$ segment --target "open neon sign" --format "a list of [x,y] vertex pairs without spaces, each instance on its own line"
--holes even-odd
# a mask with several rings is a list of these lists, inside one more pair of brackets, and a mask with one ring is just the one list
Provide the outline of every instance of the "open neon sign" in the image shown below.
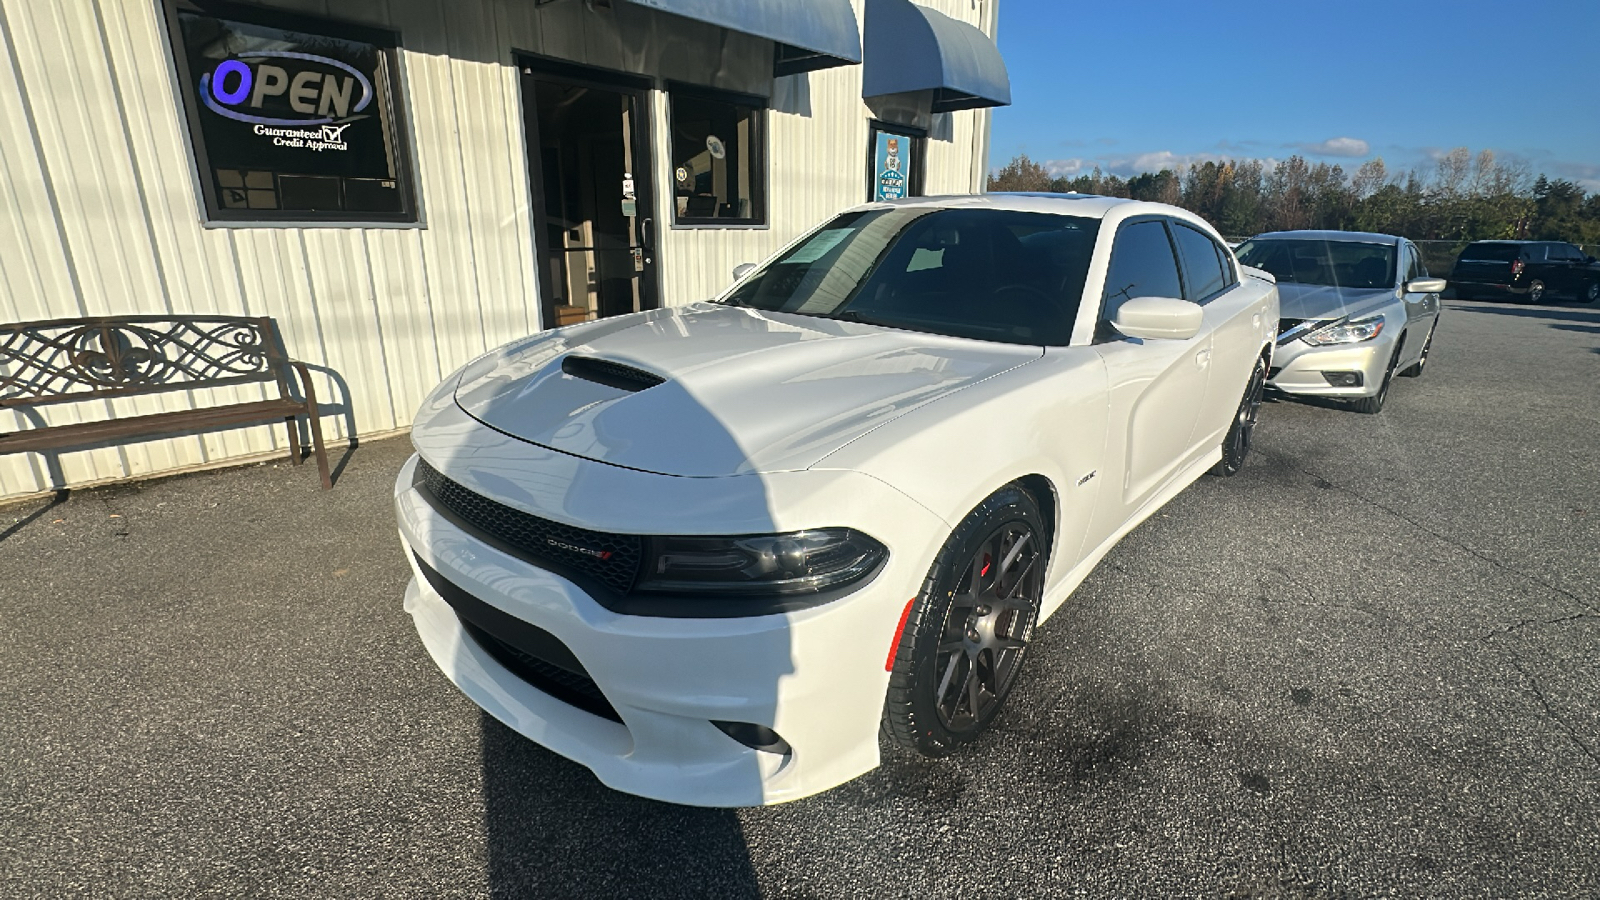
[[[224,60],[211,72],[200,75],[199,85],[202,102],[215,113],[242,122],[265,125],[303,126],[329,124],[364,110],[371,102],[374,92],[371,81],[357,69],[341,61],[307,53],[263,50]],[[266,98],[286,96],[289,107],[300,117],[267,116],[249,112],[261,109]],[[265,63],[262,59],[282,59],[313,63],[341,70],[345,75],[303,68],[292,73],[287,67]],[[360,85],[360,98],[355,100],[355,87]],[[245,61],[256,61],[254,69]]]

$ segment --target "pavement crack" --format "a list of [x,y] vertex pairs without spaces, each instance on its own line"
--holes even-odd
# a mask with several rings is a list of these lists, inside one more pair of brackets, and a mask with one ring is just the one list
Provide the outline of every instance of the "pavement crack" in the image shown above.
[[1594,614],[1600,614],[1600,607],[1589,600],[1534,574],[1507,564],[1461,541],[1440,532],[1421,521],[1349,487],[1295,464],[1290,458],[1274,454],[1271,458],[1290,469],[1355,498],[1400,520],[1443,543],[1459,550],[1508,574],[1543,587],[1570,600]]
[[1488,633],[1479,637],[1479,641],[1488,641],[1494,638],[1510,634],[1532,625],[1560,625],[1582,620],[1595,619],[1600,619],[1600,615],[1589,613],[1578,613],[1573,615],[1560,617],[1553,619],[1526,619],[1511,625]]
[[1581,739],[1576,730],[1569,725],[1564,718],[1557,714],[1540,689],[1538,680],[1519,662],[1513,659],[1509,663],[1526,679],[1529,690],[1544,710],[1549,719],[1560,727],[1579,750],[1598,766],[1600,766],[1600,756]]
[[97,492],[97,496],[107,513],[109,519],[115,526],[114,535],[119,538],[127,538],[130,534],[126,517],[114,509],[111,503],[106,491]]

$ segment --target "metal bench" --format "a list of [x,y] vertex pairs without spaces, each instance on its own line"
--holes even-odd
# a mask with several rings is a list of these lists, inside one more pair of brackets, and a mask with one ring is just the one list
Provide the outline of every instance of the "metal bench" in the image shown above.
[[[39,426],[0,434],[0,454],[43,451],[141,440],[282,421],[286,424],[293,463],[303,462],[298,417],[306,416],[323,488],[332,487],[314,387],[305,364],[286,357],[277,327],[270,318],[211,316],[129,316],[68,319],[0,325],[0,408],[26,414],[41,406],[249,384],[276,384],[278,398],[87,422]],[[292,389],[297,378],[301,400]],[[43,423],[36,412],[27,418]]]

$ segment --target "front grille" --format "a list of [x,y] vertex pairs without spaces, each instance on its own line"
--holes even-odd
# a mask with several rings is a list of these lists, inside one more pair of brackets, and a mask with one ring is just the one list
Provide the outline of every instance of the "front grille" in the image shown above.
[[585,674],[576,673],[552,664],[499,639],[458,614],[458,619],[474,642],[510,672],[539,690],[557,699],[597,716],[618,722],[623,721],[593,680]]
[[626,595],[634,584],[642,558],[642,540],[639,536],[591,531],[566,525],[523,512],[480,495],[445,477],[424,460],[418,460],[419,485],[430,495],[436,507],[450,514],[505,550],[531,563],[566,574],[574,572],[592,579],[620,595]]

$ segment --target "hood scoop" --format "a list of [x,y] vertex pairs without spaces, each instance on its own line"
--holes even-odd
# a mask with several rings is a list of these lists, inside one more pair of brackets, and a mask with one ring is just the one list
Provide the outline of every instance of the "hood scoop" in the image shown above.
[[571,377],[630,392],[638,392],[664,383],[666,379],[654,373],[612,361],[593,357],[568,355],[562,361],[561,368],[563,373]]

